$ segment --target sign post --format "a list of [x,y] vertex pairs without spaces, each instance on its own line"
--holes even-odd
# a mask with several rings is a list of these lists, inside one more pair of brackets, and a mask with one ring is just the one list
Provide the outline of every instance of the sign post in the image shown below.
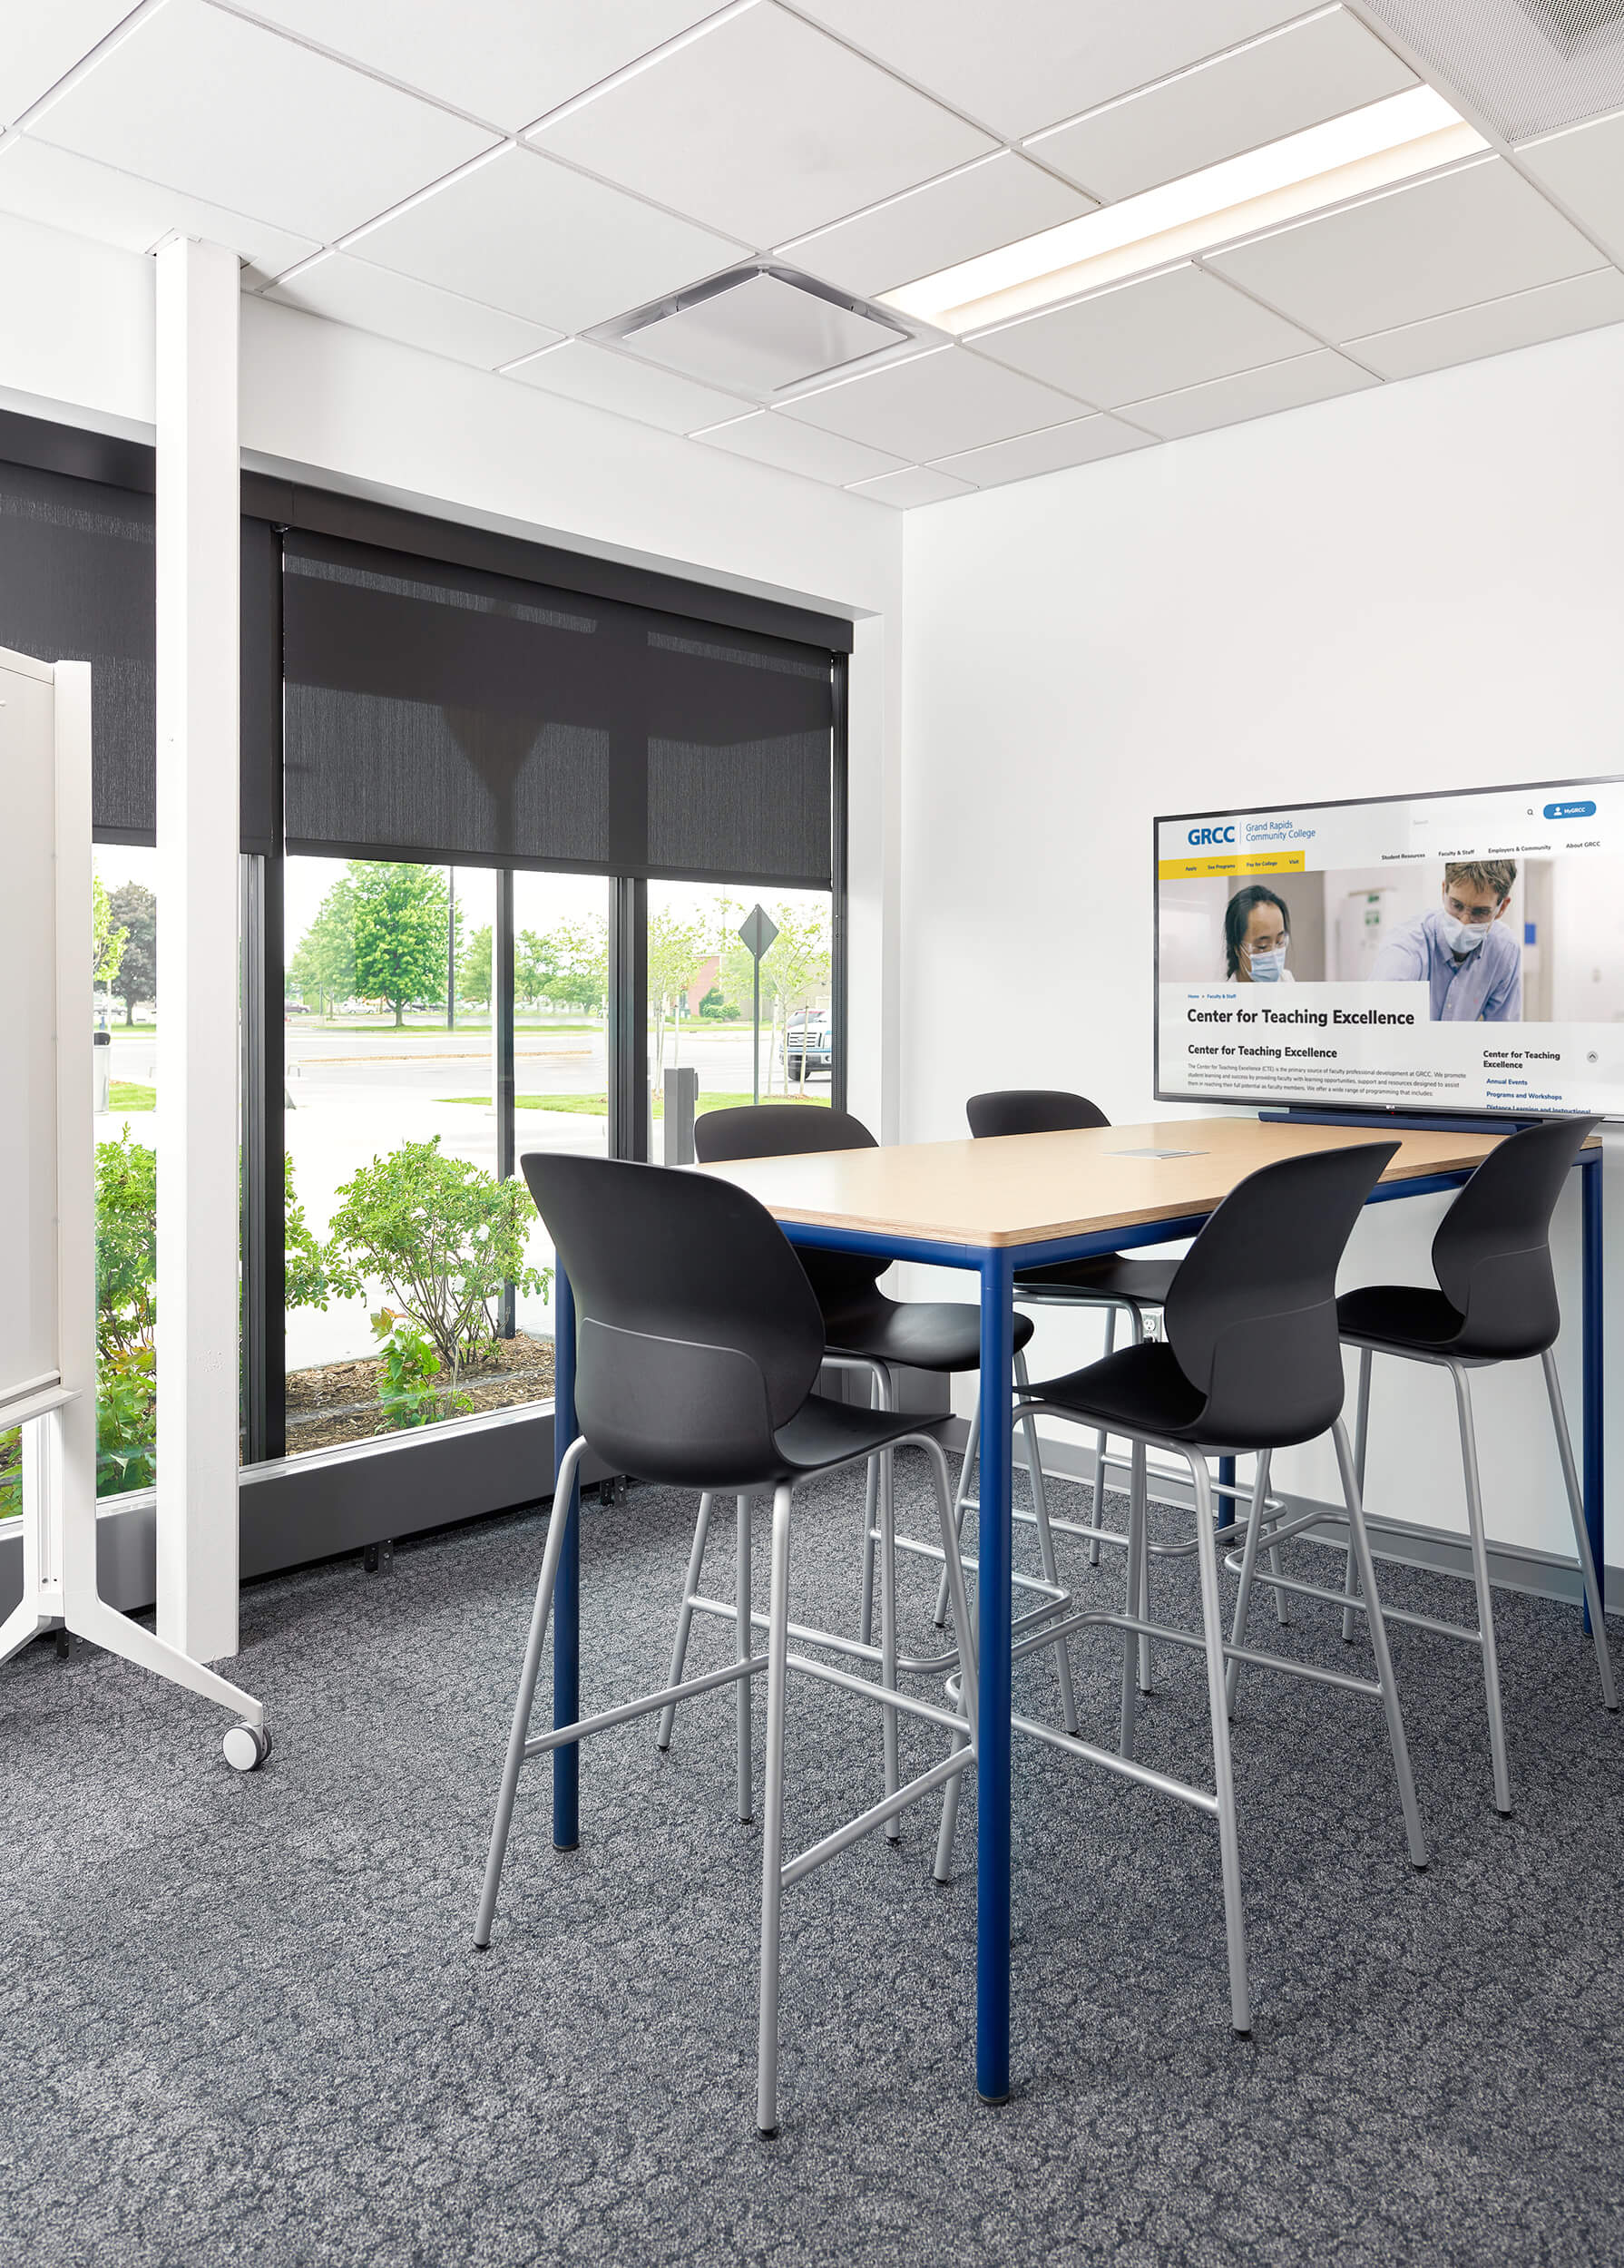
[[753,963],[753,1051],[752,1104],[759,1104],[760,963],[780,933],[761,904],[757,903],[737,934],[751,955]]

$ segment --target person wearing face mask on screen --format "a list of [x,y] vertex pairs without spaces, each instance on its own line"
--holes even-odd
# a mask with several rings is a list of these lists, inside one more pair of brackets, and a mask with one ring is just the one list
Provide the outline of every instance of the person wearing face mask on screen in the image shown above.
[[1238,889],[1227,904],[1224,924],[1228,979],[1238,983],[1294,982],[1295,979],[1285,964],[1289,937],[1289,915],[1285,901],[1267,887],[1257,884]]
[[1518,871],[1514,861],[1450,863],[1444,866],[1442,903],[1394,932],[1378,949],[1371,972],[1372,981],[1425,981],[1429,987],[1431,1021],[1521,1022],[1521,947],[1513,924],[1503,921]]

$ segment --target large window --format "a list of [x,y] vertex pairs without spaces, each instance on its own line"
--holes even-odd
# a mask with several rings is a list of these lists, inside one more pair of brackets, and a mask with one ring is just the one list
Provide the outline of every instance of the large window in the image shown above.
[[[828,893],[651,882],[648,893],[648,1045],[652,1110],[657,1126],[664,1110],[664,1070],[687,1063],[699,1072],[699,1111],[785,1099],[827,1106],[832,1098],[834,1062],[832,900]],[[753,957],[740,934],[758,905],[777,933],[760,961],[758,983]]]
[[153,1484],[157,1458],[156,1149],[159,1122],[157,1070],[156,853],[147,848],[98,846],[93,869],[95,1175],[97,1303],[97,1487],[100,1497],[128,1493]]
[[[818,1108],[840,1093],[838,933],[845,625],[793,609],[245,475],[242,552],[243,1454],[257,1467],[551,1400],[554,1255],[521,1177],[527,1150],[660,1158],[666,1070],[696,1068],[701,1109],[788,1096]],[[104,967],[97,995],[99,1488],[105,1496],[149,1488],[159,1461],[156,1159],[158,1131],[152,465],[151,453],[0,413],[0,644],[92,663],[95,724],[93,807]],[[778,934],[755,975],[738,928],[758,902]],[[19,1509],[19,1443],[0,1434],[0,1519]],[[474,1448],[465,1510],[482,1509]]]

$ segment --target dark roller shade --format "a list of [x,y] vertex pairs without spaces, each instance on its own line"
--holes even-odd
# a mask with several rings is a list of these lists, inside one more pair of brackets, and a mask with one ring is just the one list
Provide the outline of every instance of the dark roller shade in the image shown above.
[[[152,843],[156,822],[154,504],[151,494],[12,462],[0,462],[0,644],[49,662],[81,660],[93,665],[93,829],[102,840]],[[280,683],[277,537],[263,523],[242,523],[241,829],[244,850],[269,850],[274,836],[274,785]]]
[[289,851],[578,867],[638,875],[704,877],[827,886],[831,872],[832,662],[828,651],[591,595],[298,531],[284,540],[285,823]]
[[93,819],[97,831],[128,839],[151,839],[155,823],[155,672],[153,501],[147,495],[21,465],[0,464],[0,644],[44,661],[77,660],[93,664]]

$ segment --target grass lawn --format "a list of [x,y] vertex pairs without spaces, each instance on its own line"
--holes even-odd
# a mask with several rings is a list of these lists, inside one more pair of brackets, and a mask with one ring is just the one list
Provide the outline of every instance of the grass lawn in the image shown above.
[[109,1109],[111,1112],[136,1112],[154,1110],[156,1106],[156,1090],[154,1086],[135,1082],[114,1080],[110,1082],[110,1097]]
[[[607,1098],[605,1094],[563,1093],[514,1096],[514,1108],[519,1110],[548,1110],[595,1116],[607,1116]],[[700,1093],[697,1106],[700,1112],[751,1104],[752,1095],[746,1093]],[[491,1099],[488,1095],[441,1097],[441,1102],[491,1106]],[[808,1094],[803,1097],[792,1096],[787,1100],[828,1108],[829,1097]],[[663,1095],[658,1090],[654,1096],[654,1117],[663,1116]],[[783,1097],[765,1097],[761,1100],[784,1100]]]

